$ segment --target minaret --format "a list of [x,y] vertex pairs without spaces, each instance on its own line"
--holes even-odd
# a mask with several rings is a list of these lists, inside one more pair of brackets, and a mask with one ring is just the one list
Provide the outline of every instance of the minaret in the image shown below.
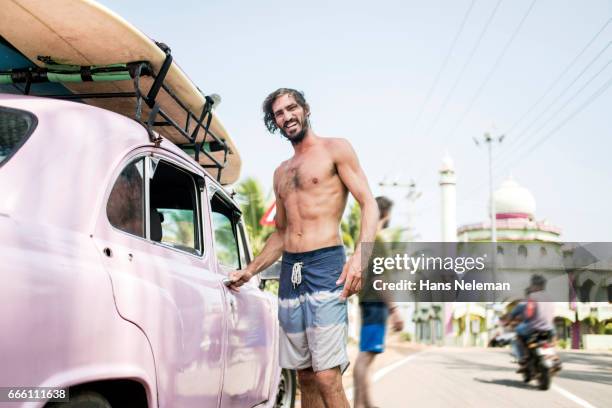
[[[456,202],[456,179],[453,161],[446,151],[440,170],[440,179],[439,183],[441,190],[441,242],[457,242]],[[443,332],[445,337],[453,332],[453,314],[454,304],[442,303],[443,317]],[[467,327],[466,332],[470,329]]]
[[439,184],[441,189],[441,229],[442,233],[441,242],[457,242],[456,202],[456,179],[453,161],[447,152],[444,157],[440,171],[440,180]]

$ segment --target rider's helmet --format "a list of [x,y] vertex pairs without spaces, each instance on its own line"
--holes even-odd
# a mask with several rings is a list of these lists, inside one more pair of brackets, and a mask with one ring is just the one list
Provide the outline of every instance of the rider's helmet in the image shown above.
[[535,274],[531,276],[530,286],[531,292],[537,291],[544,290],[546,286],[546,279],[543,275]]

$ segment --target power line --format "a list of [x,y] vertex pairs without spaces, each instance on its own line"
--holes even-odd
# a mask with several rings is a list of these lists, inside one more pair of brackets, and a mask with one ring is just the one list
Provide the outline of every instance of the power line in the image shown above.
[[[582,104],[568,116],[530,147],[526,153],[514,162],[507,164],[515,165],[526,157],[557,132],[570,121],[604,93],[612,86],[612,77],[608,81],[595,92]],[[479,191],[481,188],[486,186],[486,182],[480,183],[466,194],[470,196]],[[503,176],[503,171],[498,169],[496,179]],[[506,163],[503,170],[507,170],[508,166]]]
[[464,73],[471,62],[483,39],[489,27],[495,16],[500,5],[503,0],[498,0],[498,1],[481,32],[480,33],[478,38],[467,59],[462,67],[458,76],[450,90],[446,95],[432,123],[425,133],[426,138],[431,132],[437,124],[441,115],[457,87],[463,78]]
[[[442,74],[448,63],[460,36],[470,15],[476,0],[472,0],[464,16],[457,32],[445,57],[441,67],[438,71],[430,88],[429,89],[418,113],[411,125],[409,129],[409,137],[411,137],[423,113],[425,107],[428,103],[431,96]],[[396,164],[401,153],[399,150],[392,162],[392,167],[391,172],[395,170]]]
[[512,142],[509,147],[513,148],[519,141],[536,122],[544,116],[569,89],[576,83],[612,44],[612,40],[604,47],[599,52],[565,88],[553,99],[541,113],[537,116],[518,134],[516,138],[513,138]]
[[[562,104],[560,108],[555,111],[549,118],[542,123],[540,127],[535,130],[531,135],[535,135],[539,133],[545,127],[570,103],[594,80],[612,63],[612,58],[597,72],[592,76],[571,96]],[[521,150],[522,145],[516,143],[519,138],[528,133],[524,132],[517,138],[512,146],[517,146],[511,152],[506,155],[506,160],[512,156],[516,152]],[[549,108],[553,106],[557,101],[556,99],[549,107]],[[547,108],[546,112],[549,110]]]
[[580,92],[581,92],[596,78],[612,63],[612,60],[610,60],[594,75],[575,93],[569,98],[567,100],[557,111],[555,111],[548,121],[547,121],[534,132],[534,134],[538,134],[546,125],[552,121],[552,118],[556,117],[569,103],[577,97]]
[[[601,34],[608,26],[612,21],[610,17],[589,40],[586,44],[559,75],[555,79],[538,99],[510,128],[506,133],[510,134],[516,127],[520,123],[536,108],[560,81],[579,60]],[[508,148],[513,149],[511,154],[505,154],[506,158],[510,157],[516,151],[520,149],[520,144],[518,149],[515,149],[519,140],[534,123],[550,110],[557,101],[556,99],[537,117],[516,137],[511,139]],[[558,98],[564,95],[569,89],[588,69],[603,53],[610,45],[609,42],[586,67],[573,80],[557,97]],[[561,108],[539,128],[538,132],[549,123],[551,119],[559,113]],[[483,182],[477,189],[481,188],[484,184]],[[496,156],[502,154],[500,151]]]
[[[525,151],[517,160],[508,162],[507,158],[496,170],[497,175],[494,177],[495,182],[504,176],[505,172],[510,166],[514,166],[525,158],[534,151],[542,144],[551,137],[589,105],[606,91],[612,84],[612,77],[608,81],[595,92],[582,104],[574,111],[541,138],[525,150]],[[533,134],[537,134],[559,113],[572,101],[596,78],[612,63],[612,60],[610,60],[595,74],[573,95],[569,98],[564,105],[560,108]],[[480,183],[474,188],[464,194],[469,197],[478,192],[487,185],[486,181]],[[425,203],[427,207],[432,200]],[[512,153],[504,157],[511,157]],[[514,149],[515,152],[521,149]]]
[[561,122],[554,128],[533,144],[517,161],[511,164],[515,164],[519,162],[524,159],[559,130],[568,122],[581,112],[585,108],[589,105],[606,91],[612,84],[612,78],[611,78],[594,93],[581,105],[564,120]]
[[409,183],[401,183],[395,182],[389,183],[380,181],[379,186],[383,187],[398,188],[405,188],[408,192],[405,197],[407,208],[406,226],[401,240],[414,241],[419,235],[416,231],[414,219],[414,209],[416,203],[423,193],[417,190],[416,182],[411,179]]
[[[582,70],[561,92],[544,110],[525,127],[521,133],[511,139],[509,146],[510,152],[506,151],[505,156],[506,160],[522,148],[519,142],[523,136],[527,134],[527,130],[540,119],[558,102],[559,98],[565,94],[599,58],[609,47],[612,42],[609,42]],[[559,82],[562,77],[571,69],[585,52],[594,42],[612,21],[610,17],[604,24],[587,43],[568,65],[556,78],[547,89],[533,105],[511,127],[507,133],[511,134],[511,132],[528,114],[532,112]],[[572,98],[569,98],[566,103],[542,124],[534,134],[540,132],[564,107],[568,105]],[[591,81],[606,68],[609,62],[602,69],[585,84],[579,91],[574,94],[575,98]],[[502,160],[503,165],[507,164]]]
[[[514,130],[520,123],[532,113],[559,83],[560,81],[580,59],[612,21],[610,17],[572,60],[566,68],[560,73],[543,94],[512,126],[509,130]],[[577,109],[560,122],[540,139],[535,141],[528,153],[530,153],[555,134],[564,126],[595,100],[601,96],[612,85],[611,80],[601,87],[594,93]],[[478,98],[479,94],[493,74],[501,60],[535,4],[534,0],[498,59],[489,74],[472,100],[472,102],[453,131],[456,131],[471,109],[474,101]],[[438,119],[455,89],[461,78],[465,69],[479,45],[482,38],[479,38],[477,43],[466,63],[463,67],[459,76],[437,113],[433,123],[427,130],[428,134],[434,129],[437,124]],[[535,134],[540,132],[583,90],[590,84],[595,77],[592,77],[582,88],[566,101],[566,103],[559,109],[540,126]],[[600,53],[597,58],[590,62],[583,70],[558,96],[559,99],[569,90],[605,50],[609,47],[609,43]],[[539,120],[560,100],[555,100],[535,121]],[[477,188],[470,191],[469,195],[481,189],[482,185],[478,185]],[[490,19],[491,21],[496,10],[502,0],[499,0]],[[490,21],[488,21],[481,35],[485,33],[488,28]],[[513,163],[514,164],[524,159],[526,155]],[[600,74],[608,65],[609,63],[597,73]],[[512,140],[512,145],[517,144],[516,140]],[[533,121],[525,130],[533,125]],[[500,177],[502,173],[498,173]]]
[[606,21],[606,22],[573,59],[570,63],[556,78],[547,89],[533,105],[513,124],[507,132],[509,134],[513,131],[516,126],[532,112],[549,93],[556,85],[560,80],[574,65],[584,53],[592,44],[612,21],[612,17]]
[[425,106],[427,105],[432,94],[437,85],[442,73],[446,67],[448,63],[467,20],[475,3],[475,0],[472,1],[461,23],[458,31],[454,38],[450,48],[446,56],[440,69],[437,73],[433,83],[429,90],[423,103],[421,106],[414,123],[413,124],[411,132],[412,133],[416,127],[424,111]]
[[470,113],[474,104],[479,97],[493,75],[497,70],[506,53],[515,39],[527,18],[530,14],[537,0],[533,0],[533,1],[521,19],[519,23],[508,41],[505,45],[502,51],[493,65],[491,69],[487,74],[484,81],[483,81],[471,100],[463,114],[451,132],[447,134],[445,140],[453,136],[469,113]]
[[[520,31],[524,23],[531,12],[537,0],[533,0],[529,7],[526,11],[499,55],[471,100],[467,108],[463,113],[459,120],[450,132],[448,132],[442,140],[443,144],[448,138],[453,136],[468,115],[471,111],[474,104],[479,97],[494,74],[497,70],[501,62]],[[424,170],[423,168],[418,174],[418,178],[420,178]],[[499,2],[496,7],[499,6]]]

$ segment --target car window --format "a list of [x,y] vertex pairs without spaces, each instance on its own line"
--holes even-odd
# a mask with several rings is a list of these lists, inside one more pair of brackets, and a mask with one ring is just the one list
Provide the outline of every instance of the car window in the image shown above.
[[109,221],[114,227],[126,232],[140,237],[144,237],[144,202],[144,159],[140,158],[127,165],[120,174],[114,184],[108,200],[106,210]]
[[231,220],[224,214],[213,212],[214,236],[218,261],[224,265],[235,269],[239,269],[239,256],[236,236],[233,229]]
[[31,114],[27,112],[18,110],[0,107],[0,166],[9,159],[25,141],[29,135],[33,132],[37,122],[35,117]]
[[237,226],[239,250],[241,265],[245,267],[248,263],[250,258],[247,252],[245,236],[244,230],[244,226],[241,221]]
[[200,229],[198,219],[198,189],[193,176],[189,173],[164,161],[152,161],[151,172],[152,176],[150,184],[150,239],[190,253],[201,253]]
[[215,245],[216,252],[219,263],[229,268],[236,269],[240,269],[240,252],[236,224],[234,220],[235,216],[235,211],[233,207],[225,202],[218,194],[215,194],[211,201],[212,216],[214,233]]

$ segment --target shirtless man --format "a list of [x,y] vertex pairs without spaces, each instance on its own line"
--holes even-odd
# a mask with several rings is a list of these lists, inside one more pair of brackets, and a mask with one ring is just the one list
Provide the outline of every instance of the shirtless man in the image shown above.
[[[280,363],[282,367],[297,370],[301,389],[302,407],[349,407],[340,376],[349,364],[346,348],[348,320],[346,298],[362,289],[362,242],[374,242],[378,218],[378,209],[355,153],[348,141],[344,139],[320,137],[313,132],[309,124],[310,109],[301,92],[291,89],[281,88],[269,95],[263,103],[264,120],[269,132],[274,133],[277,129],[294,147],[294,155],[275,170],[273,183],[276,200],[276,230],[268,239],[261,254],[244,269],[235,272],[230,276],[232,289],[237,290],[253,276],[271,265],[282,255],[282,264],[279,289]],[[360,237],[354,253],[346,263],[339,227],[349,191],[354,197],[362,209]]]

